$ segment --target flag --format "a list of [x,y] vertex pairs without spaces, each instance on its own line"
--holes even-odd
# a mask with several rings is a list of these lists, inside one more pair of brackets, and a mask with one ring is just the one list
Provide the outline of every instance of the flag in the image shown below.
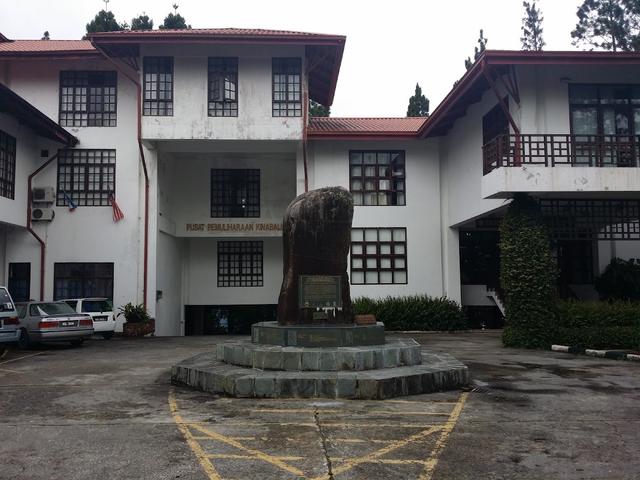
[[69,208],[69,211],[73,212],[77,207],[77,206],[73,201],[71,197],[65,192],[67,191],[62,190],[63,195],[65,200],[66,201]]
[[111,202],[113,213],[113,221],[116,222],[120,221],[124,218],[124,214],[118,205],[113,194],[112,193],[109,197]]

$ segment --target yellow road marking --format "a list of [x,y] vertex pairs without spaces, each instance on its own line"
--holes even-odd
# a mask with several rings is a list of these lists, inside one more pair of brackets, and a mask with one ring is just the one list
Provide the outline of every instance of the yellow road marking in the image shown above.
[[[393,411],[376,411],[374,415],[366,415],[364,418],[381,415],[414,415],[437,416],[443,416],[447,417],[451,414],[447,413],[423,412],[407,411],[409,412]],[[315,414],[317,410],[311,409],[256,409],[250,411],[258,413],[304,413]],[[322,409],[318,409],[316,413],[323,414],[345,414],[352,415],[357,412],[342,410]]]
[[[252,455],[227,454],[226,454],[208,454],[207,457],[217,459],[236,459],[257,460],[261,460],[257,457]],[[303,459],[306,457],[294,456],[274,456],[273,458],[283,461],[298,461]]]
[[[422,439],[441,429],[443,426],[434,426],[424,430],[405,439],[393,442],[383,448],[366,455],[346,460],[342,465],[332,470],[334,476],[345,472],[352,469],[358,465],[365,463],[370,463],[375,462],[375,460],[391,452]],[[326,476],[322,476],[312,479],[315,480],[324,480]]]
[[449,418],[444,426],[440,435],[426,463],[425,469],[419,479],[422,480],[431,480],[438,462],[438,458],[443,449],[446,444],[447,439],[449,435],[454,428],[458,420],[468,396],[468,392],[463,392],[460,397]]
[[185,438],[188,445],[197,458],[206,474],[210,480],[221,480],[220,476],[211,462],[207,457],[206,453],[194,438],[185,422],[179,413],[173,389],[170,389],[168,401],[173,419],[181,432]]
[[[423,401],[413,400],[390,399],[384,400],[385,404],[386,403],[411,404],[418,404],[423,405],[428,402]],[[428,403],[451,404],[456,404],[458,400],[449,401],[451,400],[429,400]]]
[[250,454],[258,459],[262,460],[297,476],[303,477],[304,473],[300,470],[294,467],[289,465],[273,456],[267,454],[258,450],[246,447],[237,441],[199,425],[192,425],[193,428],[209,436],[214,439],[235,447]]
[[[408,459],[376,459],[366,462],[362,463],[368,463],[387,464],[394,465],[415,464],[419,464],[424,465],[428,462],[424,460]],[[348,458],[331,458],[332,462],[337,462],[348,461]]]
[[44,353],[47,351],[41,351],[33,354],[27,355],[4,361],[0,362],[0,366],[1,365],[14,362],[20,360],[33,357]]

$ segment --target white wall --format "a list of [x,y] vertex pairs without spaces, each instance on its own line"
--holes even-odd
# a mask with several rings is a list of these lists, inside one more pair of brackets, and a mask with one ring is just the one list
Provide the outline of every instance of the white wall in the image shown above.
[[156,301],[156,335],[164,336],[168,335],[174,336],[183,334],[183,292],[182,288],[184,240],[159,232],[156,257],[157,265],[157,290],[162,292],[162,296]]
[[[136,110],[135,89],[132,82],[118,74],[117,127],[100,127],[66,128],[80,140],[76,148],[116,149],[116,199],[126,218],[117,223],[112,222],[112,207],[79,207],[72,213],[65,207],[54,207],[57,216],[51,223],[34,223],[34,229],[46,240],[45,300],[53,297],[53,267],[55,262],[114,262],[114,303],[116,307],[130,301],[137,303],[142,302],[142,184],[142,180],[136,135]],[[113,70],[112,65],[100,60],[19,60],[5,65],[5,79],[9,87],[55,121],[58,119],[59,97],[59,76],[61,70]],[[26,231],[15,231],[8,236],[7,261],[28,261],[32,262],[31,297],[39,298],[39,247]],[[34,178],[34,186],[57,186],[57,167],[55,162]],[[155,274],[150,280],[149,309],[154,313]],[[39,157],[40,146],[34,145],[32,152],[37,152],[37,162],[41,161]],[[52,147],[50,155],[56,151]]]
[[383,297],[389,295],[427,294],[437,296],[443,295],[443,282],[441,258],[440,217],[440,193],[437,143],[429,141],[381,141],[373,142],[315,141],[310,143],[309,167],[310,173],[310,189],[328,186],[342,186],[349,189],[349,150],[405,150],[406,192],[406,206],[356,206],[354,212],[353,227],[407,227],[407,250],[408,284],[380,285],[351,285],[352,297],[362,296]]
[[[185,246],[184,266],[185,270],[184,281],[184,305],[191,305],[277,304],[279,292],[282,282],[282,238],[252,238],[252,240],[263,240],[263,273],[264,283],[262,287],[217,287],[217,238],[189,238],[184,240]],[[246,237],[237,237],[240,241]]]
[[[305,51],[303,46],[275,46],[175,45],[142,46],[140,64],[143,56],[174,56],[174,116],[143,116],[143,138],[148,139],[230,139],[241,140],[270,139],[300,140],[302,136],[302,117],[272,117],[272,57],[301,57],[303,72]],[[209,117],[207,97],[208,58],[217,56],[238,57],[238,117]]]

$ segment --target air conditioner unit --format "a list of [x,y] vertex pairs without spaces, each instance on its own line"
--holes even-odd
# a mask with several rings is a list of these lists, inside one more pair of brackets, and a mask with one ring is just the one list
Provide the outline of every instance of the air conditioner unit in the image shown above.
[[52,187],[38,187],[32,189],[32,201],[35,203],[53,203],[55,200],[55,189]]
[[32,221],[52,221],[55,216],[55,211],[51,208],[34,208],[32,211]]

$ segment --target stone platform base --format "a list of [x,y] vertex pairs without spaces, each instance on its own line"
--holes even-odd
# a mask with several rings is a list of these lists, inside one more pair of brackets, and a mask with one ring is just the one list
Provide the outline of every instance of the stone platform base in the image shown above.
[[338,371],[343,370],[356,371],[416,365],[421,364],[421,345],[413,339],[390,339],[383,345],[351,347],[317,348],[289,347],[256,344],[245,341],[221,343],[217,345],[217,359],[232,365],[267,370],[302,371]]
[[260,344],[301,347],[344,347],[374,345],[381,345],[385,343],[384,323],[380,322],[372,325],[357,325],[353,324],[341,325],[280,325],[276,322],[261,322],[252,325],[252,342]]
[[453,389],[467,385],[469,378],[467,367],[449,354],[421,353],[422,364],[384,368],[374,370],[338,371],[285,371],[263,370],[227,364],[217,357],[217,351],[197,355],[173,366],[171,374],[172,383],[191,387],[202,391],[239,397],[268,398],[289,398],[293,397],[310,398],[317,397],[326,398],[381,399]]

